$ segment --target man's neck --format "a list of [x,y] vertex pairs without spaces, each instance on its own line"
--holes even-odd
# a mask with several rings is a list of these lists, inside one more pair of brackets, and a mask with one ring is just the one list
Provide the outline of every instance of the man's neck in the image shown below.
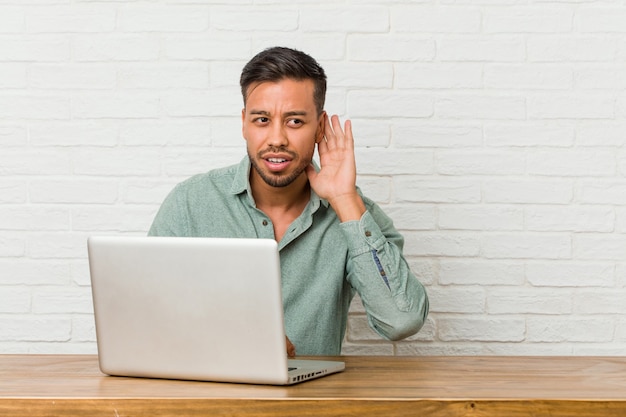
[[288,212],[294,210],[302,211],[310,199],[310,186],[306,174],[303,174],[290,184],[284,187],[275,187],[268,184],[252,169],[250,179],[250,184],[253,197],[258,208],[264,211],[269,210],[276,212],[281,211]]

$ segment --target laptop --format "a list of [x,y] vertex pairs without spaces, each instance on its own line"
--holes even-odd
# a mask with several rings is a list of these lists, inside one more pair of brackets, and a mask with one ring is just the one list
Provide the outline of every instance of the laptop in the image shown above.
[[102,372],[108,375],[277,385],[293,384],[344,370],[345,364],[339,361],[287,359],[280,277],[280,266],[277,243],[269,239],[103,236],[93,236],[88,239],[88,251],[95,319],[99,365]]

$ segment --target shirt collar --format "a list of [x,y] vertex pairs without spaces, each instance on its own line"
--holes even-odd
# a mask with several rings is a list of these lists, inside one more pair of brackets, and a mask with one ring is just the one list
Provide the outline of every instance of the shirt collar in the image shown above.
[[[248,156],[245,156],[238,165],[236,171],[231,188],[231,193],[235,195],[247,192],[248,195],[251,201],[253,201],[249,180],[251,164]],[[311,198],[309,204],[314,213],[319,208],[320,204],[327,208],[329,205],[328,201],[321,199],[311,188]],[[313,160],[313,165],[317,172],[319,170],[319,165]]]

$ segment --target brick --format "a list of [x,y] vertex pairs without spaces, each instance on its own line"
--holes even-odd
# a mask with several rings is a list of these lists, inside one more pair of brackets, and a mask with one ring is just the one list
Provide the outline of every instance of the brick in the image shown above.
[[159,174],[161,166],[160,156],[157,151],[142,150],[135,148],[131,149],[117,148],[85,149],[76,152],[73,163],[74,167],[74,174],[79,175],[114,176],[133,176],[137,175],[154,176]]
[[406,230],[434,230],[436,227],[436,211],[433,205],[420,206],[410,205],[396,205],[388,207],[384,207],[384,210],[387,215],[393,219],[395,228],[405,231]]
[[574,13],[572,9],[566,8],[530,7],[510,8],[490,8],[484,13],[483,22],[483,30],[487,33],[567,33],[571,32]]
[[487,303],[486,291],[483,289],[468,288],[432,287],[428,289],[428,294],[430,305],[430,312],[435,313],[479,314],[486,313]]
[[432,285],[436,282],[437,267],[435,261],[431,259],[418,258],[409,256],[407,256],[406,259],[410,269],[417,278],[420,283],[427,286]]
[[86,204],[93,203],[112,204],[118,199],[118,184],[114,181],[110,180],[90,179],[42,179],[40,180],[33,180],[29,185],[29,192],[31,201],[35,203],[77,203]]
[[398,202],[440,203],[478,203],[481,199],[481,187],[478,182],[464,179],[420,179],[413,176],[399,176],[394,178],[393,183],[396,196]]
[[71,164],[70,155],[66,152],[55,150],[39,150],[35,151],[25,147],[23,150],[9,150],[5,151],[0,154],[0,174],[7,175],[58,175],[69,174],[71,171]]
[[451,285],[520,286],[525,282],[525,275],[524,263],[517,261],[488,261],[477,259],[458,260],[454,259],[441,259],[439,265],[439,274],[438,283],[441,285]]
[[507,289],[501,290],[497,289],[489,291],[486,302],[487,306],[487,310],[489,314],[521,314],[564,315],[569,314],[573,311],[572,292],[567,289],[548,289],[544,288],[536,289],[517,289]]
[[157,210],[152,207],[118,207],[120,206],[106,207],[86,207],[74,209],[72,213],[72,230],[76,231],[95,232],[97,231],[102,232],[144,232],[148,230]]
[[248,37],[235,34],[219,35],[201,33],[199,34],[173,34],[166,37],[163,42],[163,53],[165,58],[177,60],[203,60],[219,62],[221,60],[241,60],[242,62],[237,64],[239,68],[237,72],[240,72],[246,61],[250,56],[250,41]]
[[72,323],[71,338],[73,342],[96,342],[95,322],[94,321],[93,315],[77,315],[72,318]]
[[482,237],[482,255],[488,259],[568,259],[572,257],[572,243],[569,235],[561,234],[548,234],[544,233],[524,234],[517,233],[503,234],[499,234],[487,235]]
[[[171,145],[172,146],[204,146],[210,144],[213,139],[211,127],[214,121],[191,119],[187,120],[162,120],[156,121],[134,120],[121,126],[119,134],[120,141],[123,145],[135,147]],[[243,146],[244,141],[238,141],[237,144]],[[241,123],[240,119],[237,118],[239,126]],[[235,133],[241,133],[237,130],[234,130]]]
[[137,204],[145,204],[160,205],[167,195],[179,181],[174,178],[169,178],[165,179],[129,179],[124,181],[120,188],[120,198],[124,203]]
[[37,314],[72,313],[79,313],[92,314],[93,312],[91,292],[91,288],[55,288],[40,287],[33,290],[33,312]]
[[593,315],[598,314],[623,315],[626,311],[626,305],[623,303],[626,298],[626,289],[617,289],[613,288],[604,290],[580,290],[575,292],[573,299],[575,308],[573,313],[587,315]]
[[437,54],[437,58],[444,62],[452,61],[473,62],[521,62],[525,60],[526,54],[526,49],[524,39],[517,36],[490,36],[486,35],[480,36],[475,36],[470,35],[463,37],[445,37],[438,42]]
[[527,42],[527,54],[529,62],[600,62],[613,61],[616,51],[617,46],[615,41],[605,37],[581,36],[577,35],[561,36],[538,36],[530,36]]
[[29,205],[13,205],[9,206],[0,206],[0,230],[20,230],[24,231],[41,230],[69,230],[70,226],[69,215],[69,210],[66,208]]
[[576,130],[577,142],[582,146],[596,147],[609,146],[621,147],[626,143],[626,124],[618,121],[599,121],[581,125]]
[[70,121],[56,121],[42,122],[29,126],[29,137],[31,145],[44,147],[71,146],[84,146],[95,145],[101,147],[112,147],[118,144],[118,127],[103,121],[97,124],[89,121],[82,121],[72,120]]
[[477,33],[481,31],[481,27],[482,15],[479,9],[475,8],[455,7],[408,6],[399,6],[393,8],[391,18],[393,29],[399,32],[407,32],[443,33],[447,34],[454,33]]
[[185,5],[155,5],[127,4],[118,9],[117,23],[118,29],[124,32],[198,32],[207,30],[209,27],[209,11],[208,7]]
[[352,130],[355,142],[355,147],[387,147],[390,145],[391,137],[392,122],[380,120],[356,119],[352,119]]
[[587,262],[553,261],[555,262],[529,262],[526,266],[526,276],[529,283],[534,286],[543,287],[609,287],[613,285],[615,280],[615,268],[611,263]]
[[14,259],[0,259],[0,269],[2,272],[0,279],[0,285],[27,285],[31,286],[46,285],[55,285],[64,286],[69,284],[70,271],[70,267],[67,262],[47,261],[36,260],[20,258]]
[[22,257],[25,253],[26,247],[26,243],[25,238],[4,232],[0,236],[0,257]]
[[621,7],[585,7],[580,9],[577,18],[577,23],[581,32],[600,33],[626,33],[626,27],[624,23],[626,20],[626,11]]
[[56,317],[21,315],[19,316],[0,317],[0,328],[2,328],[2,332],[0,332],[0,341],[11,341],[34,342],[42,341],[55,342],[67,342],[70,338],[71,324],[71,320],[67,318]]
[[347,44],[348,58],[352,61],[387,61],[398,62],[431,61],[435,58],[436,50],[436,46],[434,40],[427,38],[421,38],[413,36],[380,34],[378,35],[349,35]]
[[568,67],[549,64],[486,64],[484,72],[484,80],[485,87],[494,89],[533,90],[571,90],[574,84],[574,75],[572,69]]
[[82,34],[73,38],[73,53],[75,61],[84,62],[95,62],[99,61],[103,62],[116,61],[151,61],[159,58],[160,50],[160,40],[156,37],[144,34]]
[[389,178],[372,176],[365,176],[357,175],[357,185],[366,196],[379,204],[389,203],[392,199],[391,181]]
[[283,32],[294,31],[298,28],[299,13],[295,10],[255,8],[245,8],[245,9],[229,7],[212,7],[210,14],[210,27],[213,29],[226,30],[235,32],[240,31],[279,31]]
[[527,340],[531,342],[594,342],[592,343],[607,342],[612,340],[613,332],[613,324],[604,319],[590,319],[578,317],[566,318],[556,316],[554,317],[543,316],[538,318],[529,318],[527,321]]
[[459,233],[451,233],[419,232],[411,231],[409,232],[404,232],[405,242],[404,254],[407,256],[434,256],[457,257],[474,257],[479,255],[480,251],[480,239],[474,235]]
[[394,81],[394,67],[388,63],[369,63],[365,62],[351,63],[332,63],[324,66],[328,79],[328,85],[334,88],[339,87],[366,88],[392,88]]
[[603,68],[583,68],[575,72],[576,82],[576,88],[594,90],[600,90],[605,89],[607,90],[626,89],[626,69],[623,65],[618,66],[613,65]]
[[76,89],[91,90],[102,90],[111,89],[116,86],[116,71],[114,67],[95,64],[69,64],[34,64],[29,67],[29,82],[30,86],[40,89],[63,90],[72,90]]
[[10,180],[4,179],[0,176],[0,203],[25,203],[27,196],[27,185],[26,181],[22,180]]
[[601,204],[620,205],[626,204],[626,182],[619,179],[610,179],[604,180],[598,179],[581,181],[578,187],[578,193],[577,200],[581,203]]
[[110,32],[116,29],[116,9],[108,5],[83,4],[75,5],[70,6],[58,5],[51,7],[40,7],[27,9],[26,18],[26,28],[28,32],[35,33],[61,33]]
[[[304,51],[312,56],[326,68],[326,63],[332,61],[345,59],[346,53],[347,33],[343,32],[290,32],[288,39],[283,32],[266,32],[263,37],[256,37],[251,39],[252,49],[252,54],[273,46],[280,45]],[[239,58],[245,63],[250,57],[250,53]]]
[[477,147],[482,145],[483,141],[483,132],[480,126],[466,125],[462,125],[458,126],[451,122],[446,124],[428,125],[417,124],[413,121],[409,121],[394,120],[394,124],[392,130],[392,140],[394,145],[400,147],[417,147],[456,148]]
[[69,60],[70,56],[70,39],[64,36],[42,36],[32,35],[30,36],[4,36],[0,38],[0,50],[3,52],[0,55],[0,62],[15,61],[40,62],[56,62]]
[[164,95],[162,99],[164,110],[168,116],[177,117],[202,117],[227,116],[240,115],[242,107],[242,100],[240,91],[235,88],[222,88],[212,90],[208,92],[203,91],[199,92],[194,91],[188,92],[177,92]]
[[525,223],[528,230],[535,231],[561,231],[584,232],[610,232],[614,230],[615,224],[615,218],[614,209],[607,207],[591,207],[587,206],[573,207],[543,207],[529,207],[524,209],[525,213]]
[[576,131],[573,127],[560,125],[531,123],[525,122],[515,122],[506,124],[492,123],[486,123],[484,129],[485,142],[488,146],[499,147],[526,147],[539,146],[562,147],[569,147],[573,145],[575,140]]
[[49,232],[45,233],[38,233],[27,236],[28,250],[28,256],[34,259],[53,259],[84,258],[87,254],[87,236],[76,233],[58,233]]
[[528,103],[528,117],[534,119],[611,119],[615,117],[615,99],[609,96],[595,96],[585,95],[583,96],[553,96],[531,97]]
[[420,64],[409,63],[409,64],[399,63],[395,65],[395,76],[394,81],[396,88],[403,89],[415,88],[424,89],[479,89],[483,87],[483,68],[481,64],[471,63],[446,63],[442,64],[438,63]]
[[528,170],[529,174],[556,176],[589,176],[593,177],[602,176],[615,176],[616,168],[615,152],[611,151],[569,150],[558,149],[560,150],[553,150],[529,152],[527,158]]
[[359,5],[358,7],[352,7],[348,6],[332,9],[321,8],[317,6],[303,7],[299,9],[299,29],[303,31],[312,32],[330,32],[337,31],[339,27],[342,32],[375,33],[381,33],[388,32],[389,28],[389,13],[387,7],[379,7]]
[[431,151],[408,150],[404,149],[366,148],[358,148],[354,151],[360,174],[379,175],[425,174],[432,173],[434,168],[433,159],[433,155]]
[[[0,65],[0,89],[24,89],[27,85],[27,69],[26,65],[17,63],[18,64],[11,63]],[[1,22],[0,25],[1,28]]]
[[70,99],[60,96],[49,96],[17,94],[13,95],[6,94],[0,97],[0,120],[5,119],[69,119],[70,115]]
[[25,127],[19,126],[12,126],[0,126],[0,146],[6,147],[19,146],[24,146],[27,142],[27,131]]
[[525,321],[521,319],[489,318],[442,318],[437,320],[439,339],[443,341],[471,341],[494,342],[520,342],[524,340],[525,336]]
[[380,91],[376,90],[368,91],[363,91],[352,91],[348,93],[348,111],[351,117],[396,117],[427,118],[433,116],[433,108],[434,100],[429,96],[422,93],[416,93],[404,91]]
[[156,118],[160,116],[160,99],[152,94],[147,95],[137,94],[113,93],[103,93],[78,96],[72,99],[72,116],[79,119],[125,119],[148,118]]
[[519,156],[518,152],[512,151],[484,151],[464,150],[460,151],[452,150],[441,150],[436,153],[435,160],[436,172],[445,175],[467,176],[474,175],[519,175],[525,173],[525,160]]
[[0,299],[3,301],[0,304],[0,314],[5,313],[17,314],[29,313],[31,308],[31,290],[27,287],[22,286],[18,287],[0,287]]
[[549,204],[570,204],[573,198],[573,182],[565,180],[539,179],[524,180],[516,179],[509,180],[486,180],[483,184],[483,193],[484,201],[490,203],[504,203]]
[[500,230],[523,230],[524,226],[524,212],[521,207],[503,206],[494,206],[452,205],[440,205],[437,210],[438,214],[438,225],[440,229],[465,230],[491,230],[495,231]]
[[0,6],[0,33],[15,33],[24,32],[25,9],[23,8],[13,6]]
[[490,96],[482,94],[483,95],[469,95],[449,96],[437,99],[435,103],[435,116],[444,119],[475,119],[518,120],[526,118],[526,99],[520,96]]
[[573,236],[574,252],[574,258],[581,260],[608,260],[621,261],[626,255],[626,236],[620,235],[594,234],[577,234]]
[[236,148],[222,148],[219,152],[215,152],[210,149],[201,149],[180,151],[176,151],[163,157],[162,170],[168,176],[189,176],[208,171],[212,168],[226,166],[240,162],[245,153],[244,149]]
[[188,88],[195,89],[204,89],[208,87],[209,83],[209,68],[207,64],[190,63],[182,64],[166,64],[161,63],[157,64],[126,65],[119,69],[117,75],[118,87],[125,89],[151,89],[155,90],[164,89],[184,89]]

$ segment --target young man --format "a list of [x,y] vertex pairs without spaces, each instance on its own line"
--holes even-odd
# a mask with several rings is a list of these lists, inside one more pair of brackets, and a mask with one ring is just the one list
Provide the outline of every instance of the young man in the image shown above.
[[[149,235],[174,236],[271,238],[279,243],[286,333],[291,342],[289,352],[307,355],[337,355],[341,352],[350,302],[356,292],[360,294],[371,328],[388,340],[398,340],[414,334],[421,328],[428,313],[428,299],[424,288],[410,271],[402,254],[403,238],[395,229],[391,221],[374,202],[361,195],[357,187],[353,139],[350,120],[342,127],[337,116],[328,117],[324,109],[326,78],[324,71],[313,58],[299,51],[279,47],[267,49],[255,56],[243,69],[240,81],[244,104],[242,112],[242,130],[248,154],[239,164],[195,176],[176,186],[163,203],[150,230]],[[313,166],[312,159],[317,146],[321,166]]]

